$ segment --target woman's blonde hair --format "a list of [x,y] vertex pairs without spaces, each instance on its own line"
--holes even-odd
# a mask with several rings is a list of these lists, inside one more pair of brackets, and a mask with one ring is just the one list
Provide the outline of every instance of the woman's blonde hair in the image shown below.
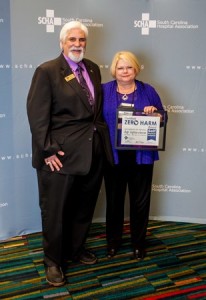
[[136,75],[140,72],[141,68],[141,66],[137,58],[132,52],[126,51],[120,51],[116,53],[113,58],[110,69],[110,72],[113,78],[116,78],[116,66],[119,60],[122,59],[125,61],[129,62],[134,69],[136,73]]

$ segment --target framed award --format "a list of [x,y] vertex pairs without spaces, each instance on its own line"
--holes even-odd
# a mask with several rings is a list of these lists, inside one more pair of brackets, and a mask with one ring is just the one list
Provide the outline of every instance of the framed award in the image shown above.
[[158,110],[153,113],[149,114],[145,114],[144,111],[136,110],[132,107],[127,107],[121,106],[117,109],[116,118],[116,129],[115,144],[115,148],[121,150],[135,150],[164,151],[166,142],[166,133],[167,115],[166,111],[162,110]]

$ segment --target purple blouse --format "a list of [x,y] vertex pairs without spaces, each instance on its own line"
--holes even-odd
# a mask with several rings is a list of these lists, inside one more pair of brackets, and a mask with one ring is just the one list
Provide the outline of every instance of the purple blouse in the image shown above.
[[[150,85],[137,80],[135,80],[137,89],[135,90],[134,94],[128,96],[128,100],[126,101],[122,100],[121,95],[117,91],[117,84],[116,80],[114,80],[109,82],[102,84],[103,100],[103,112],[104,118],[108,126],[114,159],[114,163],[117,164],[119,163],[118,150],[115,149],[115,141],[116,119],[116,111],[120,104],[124,102],[125,103],[133,103],[135,109],[139,110],[143,110],[145,106],[155,106],[159,111],[164,109],[159,96],[153,87]],[[136,164],[152,164],[159,159],[158,151],[136,150]],[[123,149],[119,151],[124,151]]]

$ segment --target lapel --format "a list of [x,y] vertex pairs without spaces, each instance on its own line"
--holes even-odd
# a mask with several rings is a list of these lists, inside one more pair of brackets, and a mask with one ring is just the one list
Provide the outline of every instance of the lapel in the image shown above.
[[[69,86],[73,89],[74,89],[76,94],[80,96],[80,98],[89,111],[93,111],[92,110],[89,104],[87,97],[81,87],[78,81],[72,71],[70,67],[64,57],[62,53],[60,56],[61,66],[61,70],[60,71],[61,75]],[[92,81],[93,83],[93,78]]]

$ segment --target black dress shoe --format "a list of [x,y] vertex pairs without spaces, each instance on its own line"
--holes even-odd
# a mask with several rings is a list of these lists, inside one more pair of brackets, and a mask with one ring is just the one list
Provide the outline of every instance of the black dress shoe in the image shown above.
[[45,266],[46,275],[46,279],[49,284],[56,287],[61,286],[65,284],[65,280],[64,275],[60,267],[56,266]]
[[78,261],[84,264],[89,265],[95,264],[97,261],[97,257],[91,252],[87,250],[83,250],[75,259],[75,261]]
[[133,252],[134,259],[140,260],[145,258],[146,252],[144,248],[135,248]]
[[116,255],[117,251],[117,249],[115,248],[108,248],[107,253],[107,258],[112,258]]

